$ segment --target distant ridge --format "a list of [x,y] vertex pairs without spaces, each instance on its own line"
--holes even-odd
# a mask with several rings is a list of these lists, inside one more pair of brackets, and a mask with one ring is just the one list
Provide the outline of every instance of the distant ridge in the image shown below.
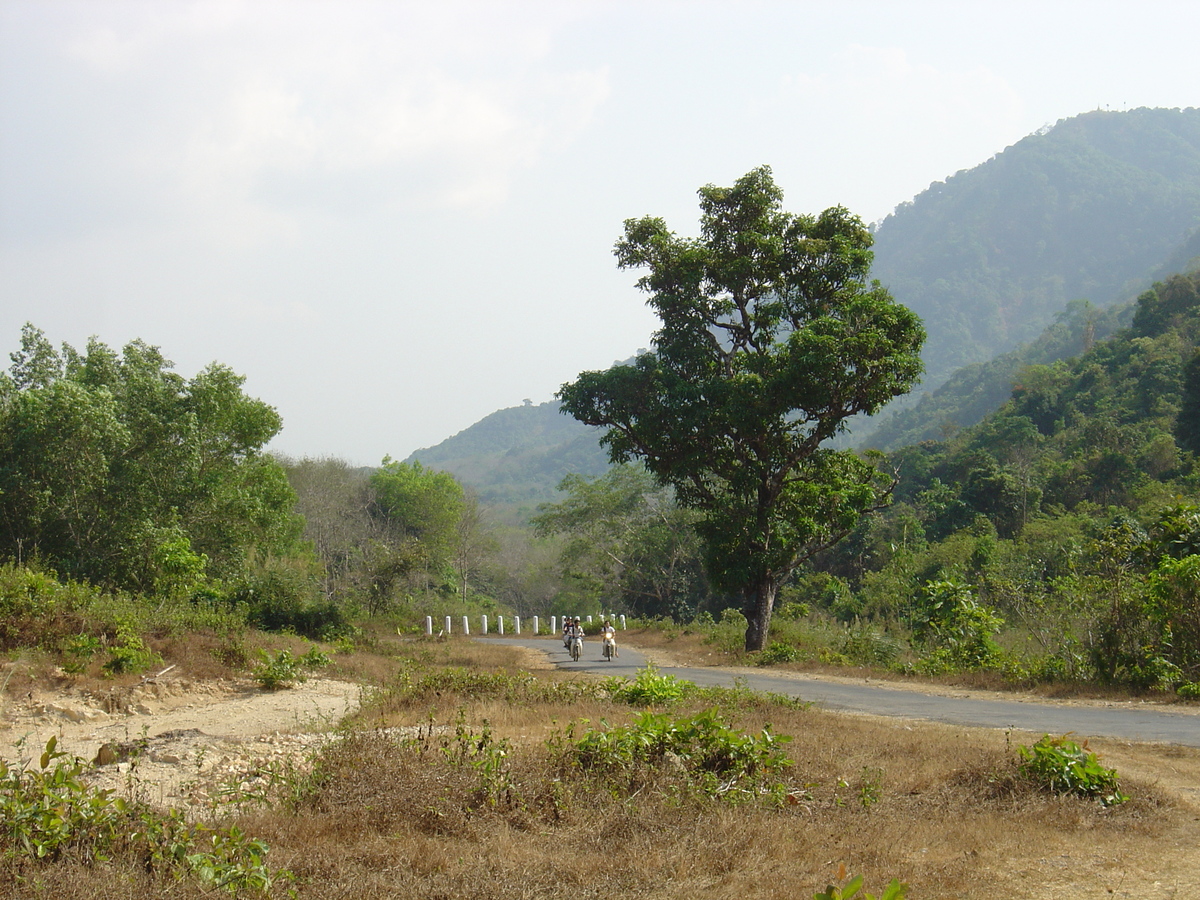
[[1047,130],[1026,137],[984,163],[934,184],[886,218],[877,229],[873,275],[889,288],[895,298],[920,314],[927,327],[925,391],[935,389],[960,367],[986,361],[1036,337],[1074,300],[1085,299],[1098,307],[1126,299],[1145,289],[1200,226],[1200,109],[1141,109],[1119,112],[1097,111],[1062,120]]
[[[1132,307],[1117,310],[1156,281],[1200,266],[1200,108],[1085,113],[1023,139],[986,162],[934,184],[886,218],[877,229],[873,275],[924,319],[929,336],[924,352],[928,372],[919,390],[872,420],[859,420],[845,443],[893,449],[973,425],[1009,398],[1014,377],[1026,366],[1070,358],[1129,322]],[[608,466],[596,432],[562,415],[554,402],[502,409],[434,447],[416,451],[409,459],[453,473],[488,503],[531,508],[556,496],[556,484],[569,472],[598,475]]]
[[560,412],[558,400],[537,405],[529,403],[496,411],[468,428],[433,447],[417,450],[407,460],[452,473],[463,483],[475,489],[483,502],[495,505],[532,505],[555,498],[559,482],[569,473],[599,475],[608,468],[607,454],[598,443],[599,432]]

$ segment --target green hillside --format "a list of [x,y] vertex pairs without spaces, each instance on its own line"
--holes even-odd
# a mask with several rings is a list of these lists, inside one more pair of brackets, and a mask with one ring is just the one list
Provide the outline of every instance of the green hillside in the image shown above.
[[927,388],[937,387],[960,367],[988,360],[1038,336],[1072,300],[1085,299],[1100,307],[1125,298],[1144,288],[1200,225],[1200,108],[1087,112],[1023,139],[986,162],[933,185],[885,219],[876,232],[874,276],[924,319],[929,335],[925,351]]
[[[1029,365],[1019,372],[1009,400],[979,423],[943,442],[925,442],[896,452],[904,476],[899,496],[910,499],[928,488],[933,480],[958,486],[954,500],[942,499],[966,523],[972,516],[1005,510],[1004,519],[993,519],[1001,533],[1018,531],[1024,523],[1042,514],[1055,515],[1083,508],[1103,511],[1110,506],[1135,507],[1157,500],[1195,495],[1195,455],[1200,419],[1188,414],[1200,400],[1200,380],[1195,377],[1200,355],[1200,273],[1175,276],[1143,293],[1135,304],[1130,325],[1077,357],[1050,365]],[[938,531],[952,530],[953,522],[943,519]],[[1020,504],[1010,502],[1017,492],[1025,495]]]
[[[913,406],[892,410],[869,430],[866,426],[860,430],[860,442],[880,449],[893,450],[924,441],[942,438],[958,429],[976,424],[1008,399],[1019,372],[1031,365],[1047,365],[1079,355],[1120,328],[1129,325],[1137,305],[1133,298],[1102,309],[1082,300],[1072,302],[1037,339],[987,361],[965,366],[954,373],[934,391],[923,393]],[[1200,271],[1200,230],[1196,230],[1155,272],[1156,280],[1175,274]]]
[[[889,456],[900,477],[891,508],[863,525],[797,583],[797,596],[850,622],[907,623],[917,644],[935,652],[921,662],[922,671],[1007,670],[1030,680],[1083,679],[1160,689],[1200,680],[1200,307],[1200,272],[1160,281],[1136,300],[1130,324],[1073,359],[1022,368],[1008,400],[980,422],[943,440],[910,445]],[[1012,667],[1015,657],[1041,660],[1032,668]]]
[[495,505],[533,505],[555,497],[558,483],[569,473],[598,475],[608,467],[607,454],[600,448],[596,431],[561,413],[557,400],[537,405],[530,404],[498,410],[470,427],[435,446],[416,451],[407,460],[452,473],[462,482],[476,490],[484,503]]
[[1031,365],[1047,365],[1085,352],[1094,342],[1112,335],[1118,328],[1129,324],[1133,309],[1133,302],[1099,309],[1084,301],[1075,301],[1036,340],[987,361],[964,366],[934,391],[923,394],[915,406],[896,411],[882,420],[862,442],[888,451],[925,441],[941,439],[961,428],[976,424],[1008,400],[1019,372]]
[[[1050,129],[1026,138],[979,166],[931,186],[884,221],[876,231],[873,275],[923,318],[928,332],[924,391],[896,403],[880,418],[855,422],[849,442],[892,449],[970,427],[1009,398],[1016,374],[1029,365],[1048,365],[1080,353],[1128,323],[1134,297],[1153,281],[1194,266],[1200,257],[1200,110],[1139,109],[1127,112],[1093,112],[1062,121]],[[559,413],[557,402],[502,409],[434,447],[417,451],[409,459],[452,472],[490,503],[532,505],[554,497],[556,484],[568,473],[596,474],[606,469],[606,459],[589,430]]]

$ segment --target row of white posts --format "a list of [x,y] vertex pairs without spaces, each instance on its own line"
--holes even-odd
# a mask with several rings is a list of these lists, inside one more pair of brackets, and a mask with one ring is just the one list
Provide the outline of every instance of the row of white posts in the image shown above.
[[[513,632],[516,636],[522,633],[521,616],[511,616]],[[621,630],[626,630],[626,615],[601,617],[618,622]],[[469,617],[464,615],[461,619],[461,634],[467,635],[471,633],[470,628]],[[556,616],[550,616],[548,634],[558,634],[558,621]],[[505,617],[498,615],[496,619],[497,632],[500,636],[505,634]],[[452,624],[453,616],[445,616],[443,633],[448,635],[453,633]],[[481,634],[485,635],[489,634],[489,619],[488,615],[481,615]],[[433,616],[427,616],[425,622],[425,635],[433,635]],[[538,616],[532,616],[532,634],[539,634],[540,621]],[[593,624],[593,616],[589,615],[584,617],[588,625]]]

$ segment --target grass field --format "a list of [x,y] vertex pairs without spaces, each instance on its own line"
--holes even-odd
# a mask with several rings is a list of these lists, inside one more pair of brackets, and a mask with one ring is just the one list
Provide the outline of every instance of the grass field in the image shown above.
[[894,879],[907,884],[909,900],[1072,897],[1182,898],[1200,896],[1200,753],[1186,748],[1092,743],[1102,765],[1114,767],[1127,802],[1105,807],[1098,799],[1054,791],[1022,771],[1016,741],[1002,732],[846,715],[737,690],[689,690],[648,679],[636,696],[617,682],[569,676],[537,664],[532,654],[464,639],[435,641],[379,638],[372,649],[336,658],[337,674],[372,683],[371,699],[312,766],[279,770],[269,803],[247,800],[226,806],[219,821],[269,845],[268,867],[278,875],[269,889],[228,890],[119,851],[97,862],[80,841],[47,860],[32,861],[7,848],[0,888],[5,897],[70,899],[261,896],[312,898],[526,898],[576,895],[659,898],[810,898],[839,877],[862,875],[866,890],[878,894]]

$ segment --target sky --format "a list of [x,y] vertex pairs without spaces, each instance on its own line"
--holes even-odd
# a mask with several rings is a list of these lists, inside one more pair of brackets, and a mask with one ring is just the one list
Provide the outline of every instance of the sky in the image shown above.
[[276,407],[285,425],[269,449],[293,457],[335,457],[366,466],[437,444],[499,408],[550,401],[561,384],[648,347],[656,325],[631,272],[618,270],[611,251],[626,218],[659,215],[681,236],[698,232],[697,188],[729,184],[756,166],[770,164],[789,212],[814,213],[838,204],[874,223],[936,181],[983,162],[1030,133],[1089,110],[1200,106],[1200,5],[1191,0],[993,2],[554,0],[550,2],[175,0],[0,0],[0,361],[18,347],[22,325],[32,322],[51,342],[83,349],[92,335],[115,349],[137,338],[159,347],[185,378],[216,361],[245,376],[244,392]]

